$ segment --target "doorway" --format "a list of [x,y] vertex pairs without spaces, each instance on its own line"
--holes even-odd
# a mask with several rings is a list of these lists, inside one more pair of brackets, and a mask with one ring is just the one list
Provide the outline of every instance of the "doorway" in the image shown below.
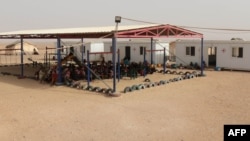
[[125,59],[126,57],[129,61],[131,58],[131,50],[130,46],[125,46]]
[[216,65],[216,60],[217,56],[216,58],[217,51],[217,47],[209,47],[208,50],[208,66],[213,67],[217,66]]

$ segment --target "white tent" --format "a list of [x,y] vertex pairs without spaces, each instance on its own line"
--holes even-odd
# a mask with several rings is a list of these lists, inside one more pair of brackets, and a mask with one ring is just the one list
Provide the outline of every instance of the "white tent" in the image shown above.
[[[20,51],[21,47],[21,42],[17,42],[10,44],[6,46],[6,49],[5,54],[12,55],[13,55],[16,54],[14,55],[20,54],[21,50]],[[30,55],[35,55],[39,54],[39,52],[36,46],[31,44],[27,42],[23,42],[23,46],[24,54],[27,55],[25,54]]]

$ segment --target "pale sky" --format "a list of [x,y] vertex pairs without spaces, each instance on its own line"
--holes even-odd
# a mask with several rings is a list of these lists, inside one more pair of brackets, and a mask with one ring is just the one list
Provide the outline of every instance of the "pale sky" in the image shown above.
[[[120,16],[128,18],[158,23],[189,26],[224,28],[250,29],[250,0],[151,0],[89,0],[91,1],[83,0],[1,0],[0,11],[1,22],[0,27],[0,32],[21,30],[30,29],[66,28],[98,26],[110,26],[115,25],[114,18],[116,16]],[[192,30],[203,33],[207,39],[230,39],[233,37],[243,38],[245,40],[250,40],[250,32],[245,33],[239,32],[234,33],[234,32],[198,30],[199,29],[192,29]],[[136,25],[141,23],[127,21],[123,19],[120,25],[132,24]]]

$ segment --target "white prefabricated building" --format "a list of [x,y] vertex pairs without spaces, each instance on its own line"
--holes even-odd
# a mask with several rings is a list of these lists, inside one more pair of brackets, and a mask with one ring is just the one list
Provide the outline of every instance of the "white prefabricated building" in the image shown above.
[[[120,49],[120,56],[121,62],[126,56],[130,58],[130,62],[143,62],[143,50],[145,46],[147,51],[151,49],[151,41],[130,40],[128,41],[117,41],[117,46],[116,44],[117,49]],[[64,42],[64,46],[68,46],[66,47],[72,46],[74,49],[75,55],[80,59],[82,58],[82,54],[83,52],[83,58],[87,60],[87,51],[88,49],[90,53],[97,52],[112,52],[112,41],[104,41],[94,42],[95,41],[88,42],[88,41],[82,44],[86,47],[83,51],[80,42]],[[166,48],[165,53],[166,56],[170,55],[169,54],[169,43],[167,42],[154,41],[153,44],[153,50],[159,50],[153,52],[153,63],[156,64],[163,64],[163,61],[164,53],[163,49]],[[105,54],[90,54],[90,61],[100,61],[102,57],[102,55],[105,59],[105,61],[112,61],[112,53],[108,54],[104,53]],[[146,57],[146,59],[150,64],[151,60],[151,53],[147,52]],[[64,51],[67,52],[69,51]]]
[[[117,41],[116,49],[120,49],[120,57],[121,61],[126,57],[130,58],[130,62],[143,62],[144,57],[143,52],[144,47],[146,47],[146,50],[150,50],[151,48],[151,41],[130,40],[128,41]],[[165,53],[166,56],[170,55],[169,54],[168,49],[169,51],[169,43],[167,42],[154,41],[153,44],[153,50],[159,50],[153,52],[153,64],[163,64],[164,53],[163,49],[166,48]],[[104,50],[105,52],[109,52],[112,51],[112,42],[104,42]],[[152,53],[148,52],[146,54],[146,59],[150,64],[151,60],[151,54]],[[105,60],[112,60],[112,55],[103,56],[105,57]]]
[[[65,48],[63,52],[66,52],[64,53],[69,54],[71,49],[72,50],[73,50],[75,57],[76,55],[79,60],[82,60],[82,57],[87,60],[87,51],[91,52],[89,53],[96,52],[104,52],[104,46],[103,42],[85,42],[85,43],[74,41],[66,41],[68,42],[64,42],[63,45]],[[99,61],[101,59],[101,55],[100,54],[94,55],[96,54],[92,54],[89,56],[90,60],[91,61]],[[84,48],[81,47],[85,46],[84,47]]]
[[[250,70],[250,41],[238,40],[204,40],[203,49],[203,59],[208,67],[218,67],[227,69],[240,70]],[[192,61],[192,63],[196,63],[201,64],[201,40],[175,40],[177,41],[171,43],[170,48],[171,52],[173,52],[176,57],[176,64],[178,64],[189,65]]]

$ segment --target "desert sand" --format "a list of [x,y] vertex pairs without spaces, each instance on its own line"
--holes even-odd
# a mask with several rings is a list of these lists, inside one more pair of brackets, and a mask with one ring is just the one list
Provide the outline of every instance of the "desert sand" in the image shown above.
[[[127,78],[122,79],[117,85],[117,91],[122,95],[119,97],[107,97],[106,95],[64,86],[54,86],[52,87],[47,84],[41,84],[37,81],[32,79],[19,79],[14,76],[4,75],[0,74],[0,140],[3,141],[136,141],[164,141],[168,140],[173,141],[219,141],[223,140],[223,124],[250,124],[250,72],[226,71],[211,71],[205,70],[206,76],[177,82],[124,94],[122,91],[125,87],[143,83],[144,78],[140,77],[134,80]],[[9,72],[13,74],[20,74],[20,66],[2,67],[6,65],[20,64],[20,56],[14,57],[2,56],[0,63],[0,72]],[[155,73],[157,74],[146,76],[153,81],[166,80],[176,77],[176,75]],[[34,76],[34,72],[39,68],[25,65],[24,72],[24,76]],[[90,85],[105,87],[103,83],[99,81],[95,81]],[[112,80],[106,80],[104,81],[112,87]],[[25,63],[30,63],[27,58],[30,56],[25,56]],[[44,49],[45,43],[39,46]]]
[[[207,77],[201,77],[177,82],[124,94],[121,92],[124,87],[136,84],[143,83],[144,78],[138,78],[134,80],[127,79],[123,79],[117,84],[118,91],[122,93],[120,97],[108,97],[103,94],[81,90],[64,86],[54,86],[52,87],[47,84],[40,84],[38,81],[30,79],[19,79],[13,76],[0,75],[0,84],[1,88],[0,95],[0,140],[5,141],[108,141],[164,141],[168,140],[175,141],[219,141],[223,140],[223,124],[250,124],[250,72],[222,71],[205,71]],[[165,75],[158,73],[147,77],[154,81],[172,78],[174,75]],[[20,67],[0,67],[0,71],[8,71],[14,73],[20,72]],[[37,68],[29,67],[25,67],[25,75],[33,75],[33,71]],[[97,85],[102,82],[96,80],[92,85]],[[111,84],[110,79],[106,83]]]

